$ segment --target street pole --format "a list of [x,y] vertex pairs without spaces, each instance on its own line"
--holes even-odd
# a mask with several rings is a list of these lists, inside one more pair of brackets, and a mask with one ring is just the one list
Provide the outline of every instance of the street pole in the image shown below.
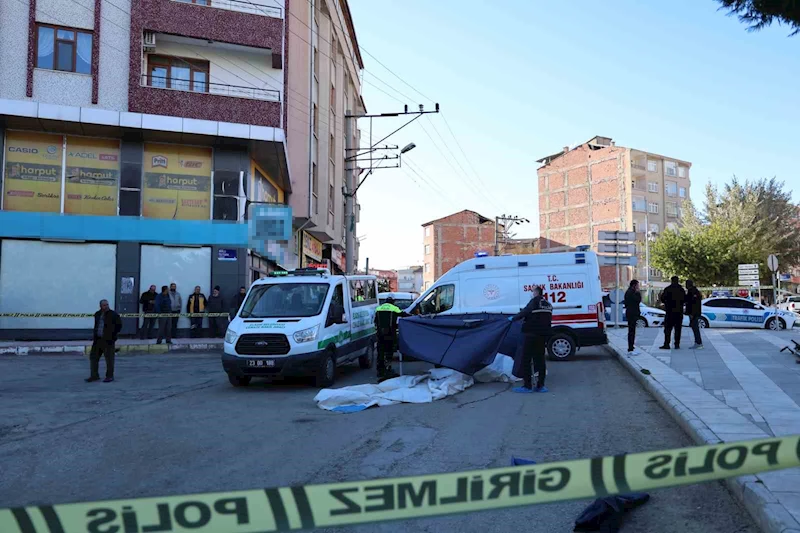
[[495,229],[494,242],[495,240],[494,247],[494,256],[498,256],[499,254],[499,242],[498,238],[499,230],[499,221],[500,217],[495,217]]
[[649,220],[647,211],[645,211],[645,242],[646,264],[646,271],[647,303],[650,304],[650,278],[649,255]]
[[369,273],[369,259],[367,256],[365,264],[365,274],[368,275]]
[[[619,257],[619,241],[617,238],[615,248],[616,252],[615,255],[616,259],[615,264],[616,271],[615,294],[615,300],[619,299],[620,272]],[[617,328],[621,327],[620,322],[619,312],[621,308],[621,302],[617,301],[615,307],[615,323]],[[620,232],[616,232],[617,235]]]
[[[344,221],[346,225],[345,232],[346,274],[354,274],[355,235],[355,229],[354,197],[352,192],[353,188],[353,175],[352,162],[345,159],[345,166],[344,187],[345,191],[345,214]],[[355,119],[351,117],[352,113],[348,108],[345,114],[344,121],[346,154],[349,154],[353,150],[352,141],[352,121]]]

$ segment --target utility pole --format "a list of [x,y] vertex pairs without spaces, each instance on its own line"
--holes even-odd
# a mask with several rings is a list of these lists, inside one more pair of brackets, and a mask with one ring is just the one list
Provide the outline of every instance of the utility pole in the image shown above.
[[[425,111],[423,105],[419,105],[419,111],[409,111],[407,104],[402,112],[356,115],[352,114],[352,110],[346,110],[344,119],[345,123],[346,148],[344,189],[345,201],[345,224],[346,274],[353,274],[355,269],[354,263],[356,226],[355,215],[355,196],[358,190],[370,174],[379,167],[371,167],[366,176],[357,183],[354,177],[355,164],[359,161],[365,161],[359,157],[371,154],[380,149],[377,146],[396,133],[425,114],[439,113],[440,108],[437,102],[433,111]],[[375,143],[365,151],[353,146],[353,125],[352,121],[361,118],[374,118],[397,117],[405,115],[416,115],[416,116]],[[399,168],[401,155],[417,146],[412,143],[400,150],[400,155],[393,157],[388,156],[379,159],[398,159],[398,165],[379,168]],[[369,161],[375,160],[370,157]]]
[[527,219],[513,216],[508,216],[504,214],[498,217],[495,217],[495,236],[494,255],[499,257],[500,251],[500,243],[499,239],[500,231],[500,223],[502,220],[503,226],[503,242],[505,242],[505,235],[508,229],[515,224],[527,223],[531,222]]

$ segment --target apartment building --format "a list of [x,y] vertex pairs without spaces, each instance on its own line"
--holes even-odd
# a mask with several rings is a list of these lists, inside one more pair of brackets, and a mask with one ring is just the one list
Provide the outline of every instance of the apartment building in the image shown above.
[[[598,136],[574,148],[565,147],[562,151],[538,160],[542,165],[538,170],[541,247],[543,252],[567,251],[581,245],[589,245],[596,251],[598,232],[602,230],[624,230],[636,232],[638,264],[637,268],[623,269],[623,282],[635,277],[657,283],[662,283],[663,273],[647,266],[647,242],[663,230],[677,227],[681,222],[683,202],[689,199],[691,162],[638,149],[617,146],[611,138]],[[615,268],[603,268],[600,273],[605,286],[613,285],[615,278]]]
[[[360,77],[363,63],[347,1],[341,0],[305,0],[290,2],[289,33],[288,37],[292,67],[289,71],[288,89],[291,96],[311,93],[309,97],[296,97],[288,106],[288,143],[290,171],[296,183],[290,201],[296,221],[302,226],[303,252],[301,260],[304,265],[327,260],[335,272],[340,273],[345,270],[345,198],[343,193],[345,170],[345,118],[347,114],[364,114],[366,110],[361,94]],[[359,146],[360,139],[357,127],[353,127],[353,146]],[[309,254],[310,249],[320,253]]]
[[[337,246],[343,233],[338,198],[316,180],[340,190],[343,149],[342,129],[321,130],[342,120],[320,117],[317,130],[310,102],[319,101],[323,111],[342,117],[346,99],[361,102],[356,76],[344,58],[328,72],[319,58],[321,87],[315,93],[312,78],[314,56],[327,57],[320,38],[334,40],[342,58],[358,52],[346,0],[291,2],[267,0],[0,0],[0,148],[3,154],[0,229],[0,313],[93,313],[104,298],[119,312],[138,312],[139,294],[152,285],[176,283],[185,300],[197,285],[207,296],[217,284],[228,301],[239,288],[277,268],[293,268],[311,260],[337,262]],[[91,329],[91,319],[0,317],[0,338],[84,338]],[[324,159],[336,162],[338,169],[324,168],[325,176],[314,172],[312,162]],[[136,332],[136,319],[124,319],[123,335]],[[316,216],[313,197],[322,198],[325,216]],[[312,151],[311,132],[323,140]],[[178,329],[188,328],[188,319],[180,319]],[[321,27],[317,38],[312,19]]]
[[422,291],[423,283],[423,266],[411,266],[411,267],[397,270],[398,280],[398,291],[401,292],[419,293]]

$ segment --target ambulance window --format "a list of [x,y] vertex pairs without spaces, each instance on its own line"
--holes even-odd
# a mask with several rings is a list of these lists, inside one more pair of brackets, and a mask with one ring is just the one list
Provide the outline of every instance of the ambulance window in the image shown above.
[[437,287],[427,295],[420,305],[420,309],[423,314],[435,314],[447,311],[453,307],[454,303],[455,286],[451,284]]
[[377,303],[377,293],[374,280],[351,280],[350,282],[352,306],[355,307]]
[[343,307],[344,305],[343,289],[343,285],[339,283],[334,290],[332,298],[331,303],[339,305]]

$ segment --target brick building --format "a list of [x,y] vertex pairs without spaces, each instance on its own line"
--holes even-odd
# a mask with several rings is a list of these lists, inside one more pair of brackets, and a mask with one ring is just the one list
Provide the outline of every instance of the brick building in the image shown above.
[[[682,202],[689,198],[689,171],[691,163],[635,149],[618,146],[610,138],[598,136],[572,149],[565,147],[561,152],[537,160],[544,165],[538,169],[540,227],[542,252],[567,251],[581,245],[589,245],[596,251],[598,230],[624,230],[636,232],[639,264],[636,269],[623,269],[622,282],[630,280],[632,276],[653,282],[661,282],[662,272],[647,268],[645,240],[652,238],[665,228],[673,228],[680,224]],[[601,268],[601,276],[604,287],[613,285],[615,278],[615,268]]]
[[369,273],[374,275],[377,277],[379,284],[383,284],[380,282],[388,282],[389,292],[398,292],[398,275],[397,271],[392,270],[370,269]]

